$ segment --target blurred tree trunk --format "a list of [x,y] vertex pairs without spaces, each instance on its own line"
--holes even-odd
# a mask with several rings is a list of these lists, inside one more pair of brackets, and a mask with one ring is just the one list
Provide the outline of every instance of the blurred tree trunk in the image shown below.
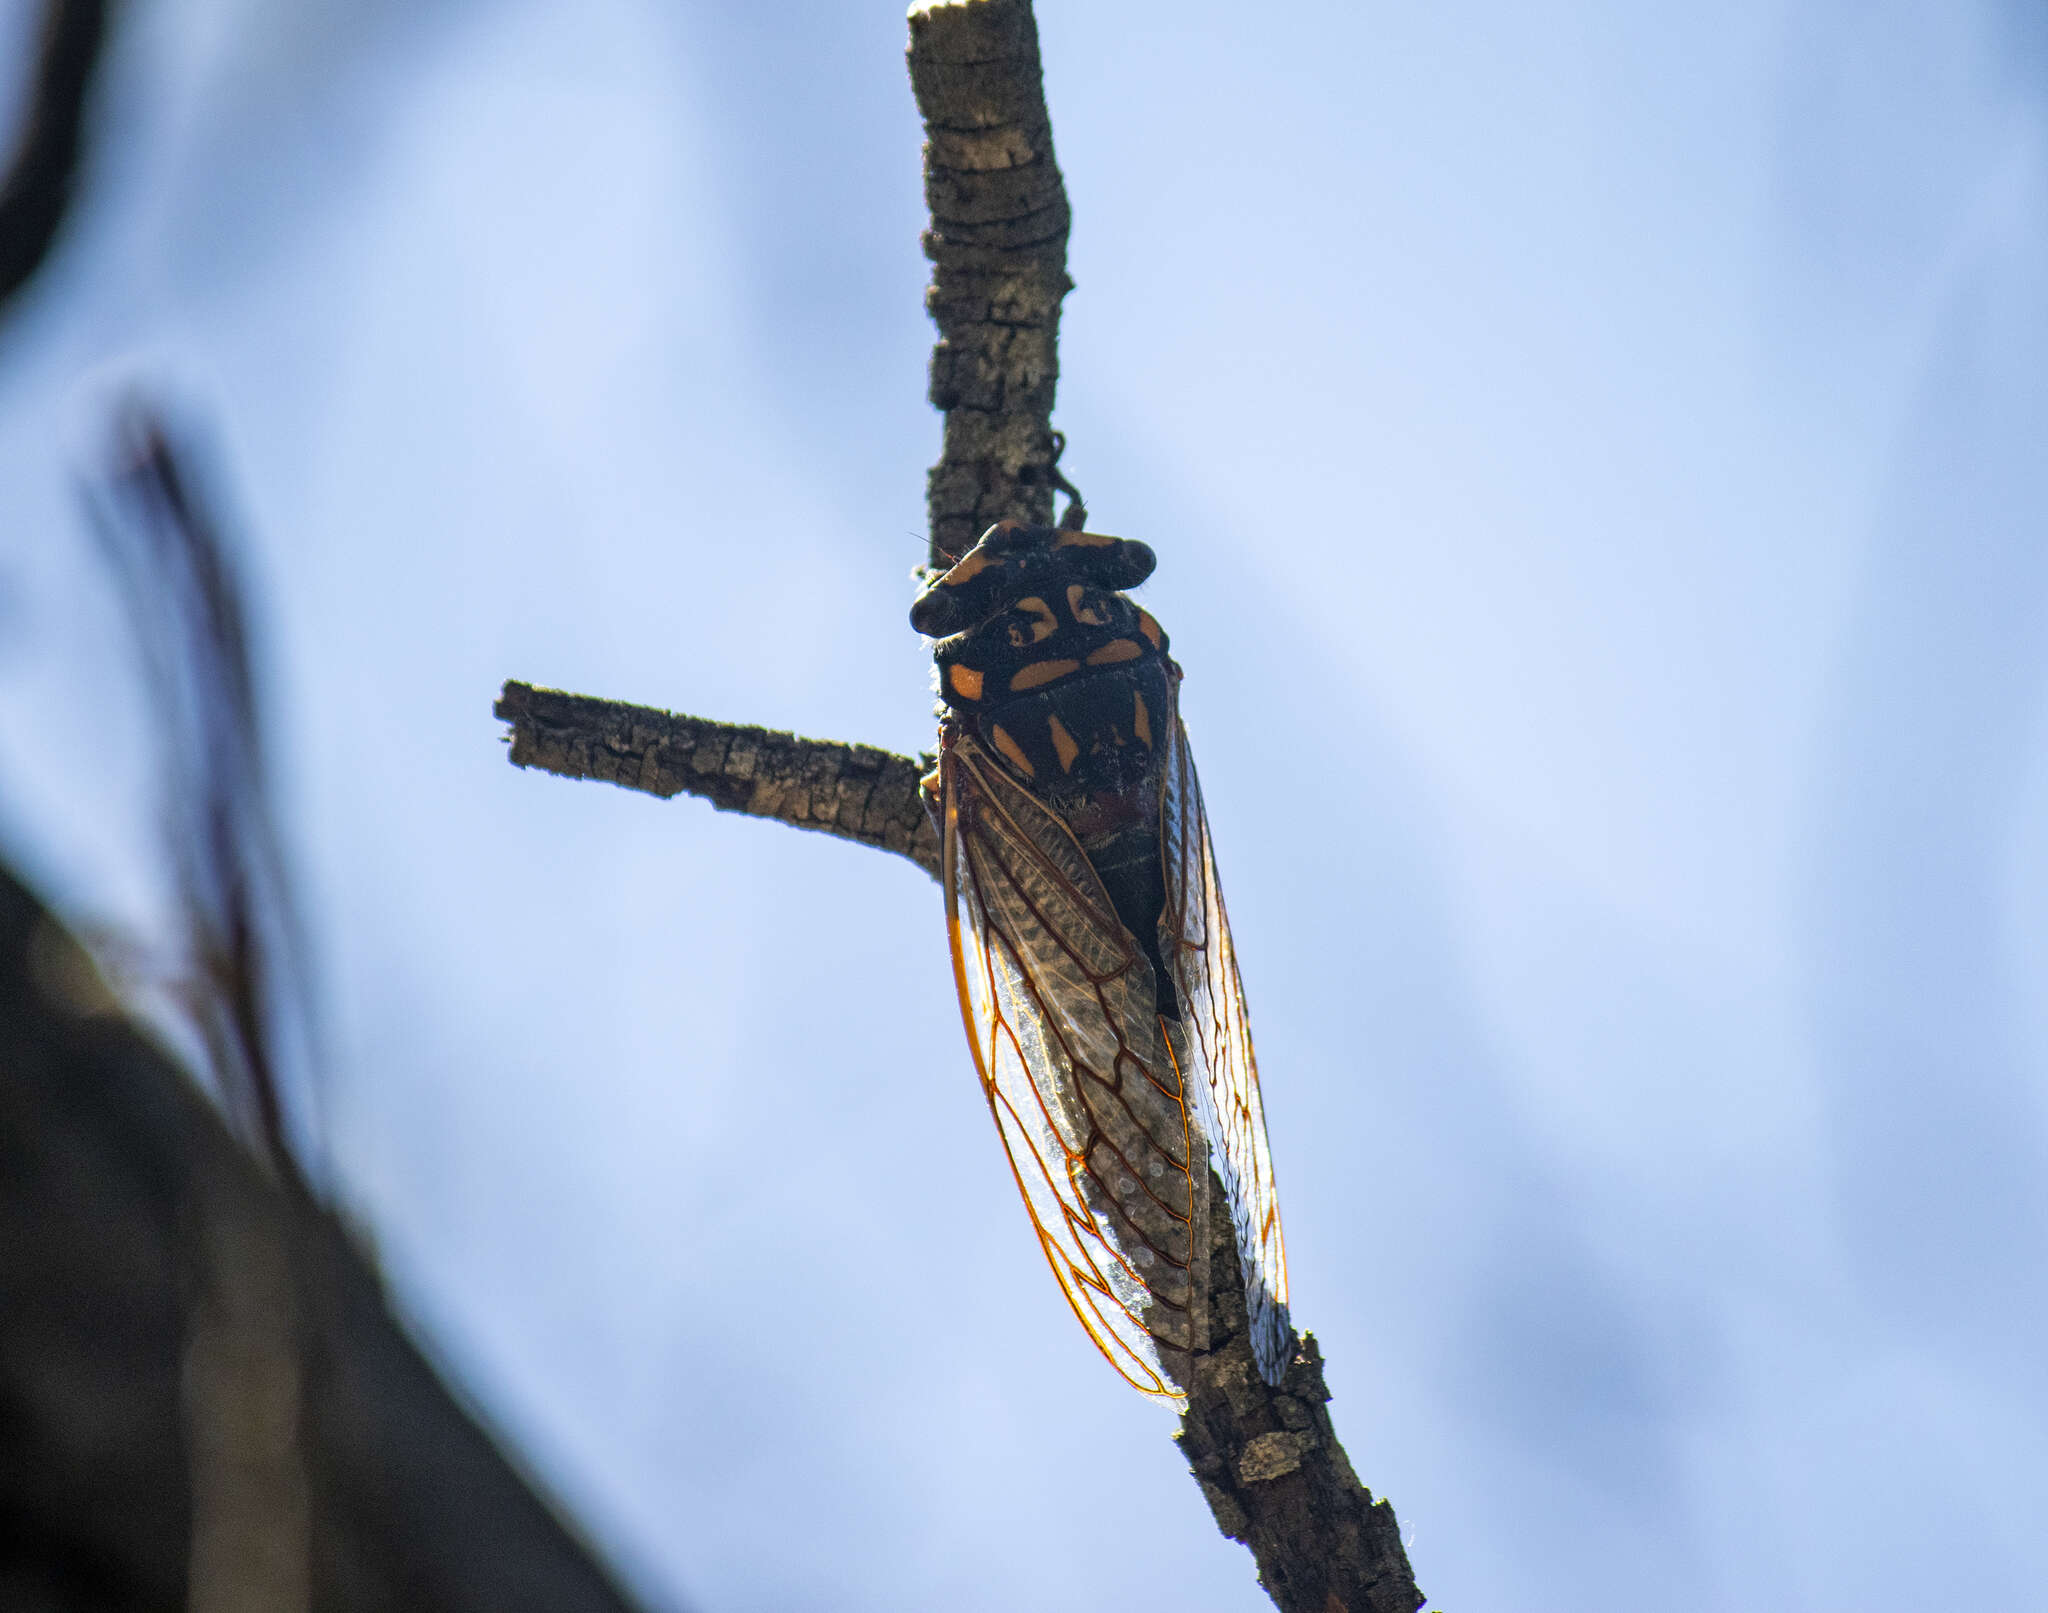
[[[629,1613],[632,1605],[558,1515],[447,1390],[388,1309],[377,1275],[333,1216],[255,1161],[178,1068],[124,1017],[86,954],[25,886],[0,866],[0,1608],[23,1613],[161,1613],[213,1605],[276,1613],[284,1596],[324,1613]],[[194,1391],[207,1414],[188,1417]]]

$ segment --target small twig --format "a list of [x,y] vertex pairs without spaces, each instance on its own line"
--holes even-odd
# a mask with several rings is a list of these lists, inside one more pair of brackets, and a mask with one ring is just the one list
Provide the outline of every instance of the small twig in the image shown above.
[[37,62],[12,163],[0,185],[0,308],[4,308],[35,274],[49,254],[70,209],[82,152],[86,103],[105,42],[108,7],[106,0],[50,0],[44,19]]
[[512,725],[510,761],[567,777],[595,779],[666,798],[685,793],[704,798],[720,809],[768,818],[898,853],[938,878],[940,849],[918,793],[918,779],[932,764],[870,747],[804,739],[791,733],[709,721],[650,708],[506,682],[493,713]]
[[310,1059],[315,1038],[303,938],[273,811],[247,610],[226,523],[209,504],[189,443],[181,447],[159,408],[131,397],[116,411],[106,465],[86,488],[88,507],[127,611],[153,707],[152,724],[161,750],[166,846],[178,875],[186,978],[180,996],[211,1057],[223,1099],[250,1141],[280,1173],[296,1171],[283,1093],[283,1064],[293,1045]]

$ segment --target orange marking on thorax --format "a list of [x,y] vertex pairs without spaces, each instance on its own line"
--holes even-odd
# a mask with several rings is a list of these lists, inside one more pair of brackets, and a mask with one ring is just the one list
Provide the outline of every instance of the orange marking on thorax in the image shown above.
[[1081,663],[1072,659],[1044,660],[1027,666],[1015,674],[1010,681],[1011,692],[1019,692],[1042,686],[1077,671]]
[[1142,692],[1135,689],[1133,690],[1135,706],[1134,731],[1136,739],[1149,750],[1153,744],[1149,721],[1149,714]]
[[1140,608],[1139,613],[1139,630],[1157,650],[1162,647],[1162,634],[1158,624],[1147,612]]
[[964,699],[972,701],[981,699],[985,675],[981,671],[961,664],[955,664],[948,670],[948,679],[955,693]]
[[1035,769],[1021,748],[1000,724],[992,724],[990,730],[990,737],[997,749],[1027,777],[1035,777]]
[[1121,639],[1110,642],[1087,655],[1087,664],[1094,666],[1115,664],[1138,659],[1144,652],[1135,640]]
[[1056,714],[1049,716],[1049,731],[1063,771],[1070,772],[1079,752],[1079,746]]
[[1054,543],[1054,548],[1079,547],[1099,548],[1112,546],[1122,540],[1111,536],[1100,534],[1061,529]]

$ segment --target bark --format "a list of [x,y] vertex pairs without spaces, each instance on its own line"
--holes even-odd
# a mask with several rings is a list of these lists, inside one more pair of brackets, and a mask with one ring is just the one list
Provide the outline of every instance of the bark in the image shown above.
[[931,564],[942,568],[965,551],[992,522],[1006,518],[1051,524],[1058,447],[1049,423],[1058,379],[1057,338],[1062,297],[1071,286],[1065,263],[1070,211],[1054,153],[1030,0],[971,0],[964,4],[922,4],[910,11],[909,71],[925,130],[924,178],[931,223],[922,240],[934,271],[925,304],[939,331],[930,369],[930,401],[944,413],[943,452],[928,477]]
[[0,307],[4,307],[21,291],[47,258],[69,212],[82,153],[86,103],[105,42],[108,7],[106,0],[51,0],[45,15],[34,75],[26,96],[26,109],[10,166],[0,186]]
[[1252,1550],[1262,1585],[1282,1613],[1411,1613],[1426,1600],[1415,1585],[1393,1509],[1361,1484],[1332,1428],[1319,1348],[1313,1335],[1304,1334],[1279,1390],[1266,1385],[1257,1370],[1246,1323],[1243,1283],[1225,1188],[1211,1173],[1210,1350],[1195,1361],[1188,1403],[1176,1438],[1222,1532]]
[[650,708],[506,682],[493,712],[511,725],[511,762],[572,778],[597,779],[666,798],[688,792],[721,809],[769,818],[898,853],[939,877],[939,847],[918,793],[918,778],[933,765],[866,746],[805,739],[790,733],[709,721]]

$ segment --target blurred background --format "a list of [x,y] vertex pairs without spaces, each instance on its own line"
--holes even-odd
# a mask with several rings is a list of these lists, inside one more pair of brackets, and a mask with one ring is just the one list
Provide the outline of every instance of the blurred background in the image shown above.
[[[1450,1612],[2024,1607],[2048,1573],[2048,994],[2048,23],[2020,1],[1240,6],[1040,0],[1048,95],[1075,216],[1058,423],[1095,525],[1159,549],[1145,601],[1174,635],[1257,1029],[1301,1324],[1319,1336],[1352,1462],[1398,1508],[1420,1583]],[[1155,1407],[1126,1391],[1071,1322],[1032,1243],[961,1043],[936,889],[908,863],[814,834],[508,768],[490,702],[506,677],[914,753],[932,742],[927,657],[905,620],[939,421],[926,404],[918,140],[898,4],[133,0],[112,37],[78,209],[50,265],[0,329],[0,845],[76,920],[146,937],[164,919],[145,700],[76,496],[111,397],[141,381],[202,421],[249,556],[288,844],[301,878],[332,1069],[296,1112],[315,1175],[367,1230],[419,1331],[650,1603],[710,1609],[1263,1608],[1247,1554],[1215,1533]],[[0,108],[16,118],[39,5],[4,0]]]

